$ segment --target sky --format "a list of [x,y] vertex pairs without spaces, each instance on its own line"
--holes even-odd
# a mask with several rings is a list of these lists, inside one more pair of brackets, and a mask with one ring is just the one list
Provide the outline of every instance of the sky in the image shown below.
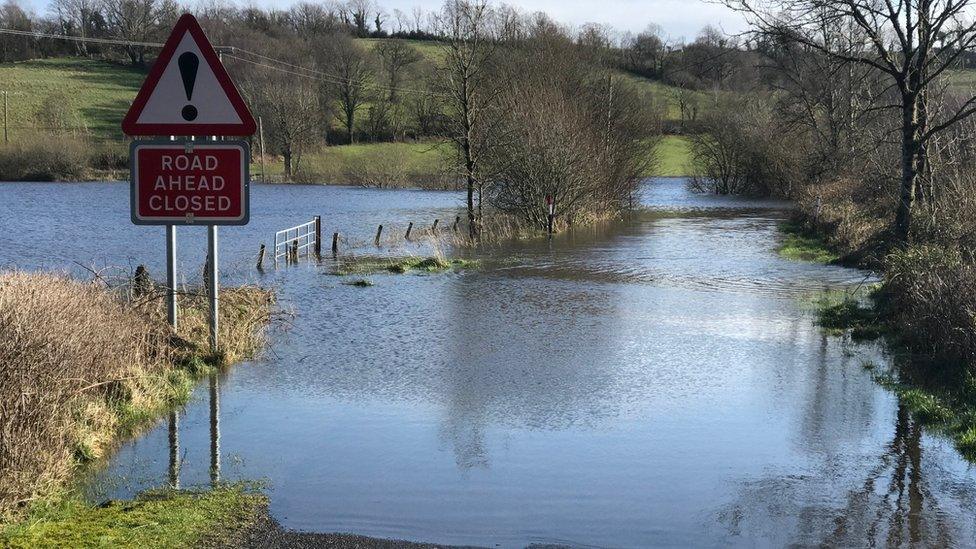
[[[692,40],[703,26],[712,25],[728,33],[737,33],[745,29],[745,23],[740,16],[724,7],[702,0],[507,0],[503,2],[528,12],[544,11],[557,21],[577,27],[587,23],[608,24],[619,31],[640,32],[652,23],[662,26],[667,37]],[[379,4],[390,14],[396,8],[408,14],[416,5],[428,10],[437,10],[444,0],[378,0]],[[225,0],[240,5],[256,5],[260,7],[285,9],[298,0]],[[20,0],[21,5],[30,6],[35,12],[46,13],[50,0]],[[493,0],[496,4],[502,2]]]

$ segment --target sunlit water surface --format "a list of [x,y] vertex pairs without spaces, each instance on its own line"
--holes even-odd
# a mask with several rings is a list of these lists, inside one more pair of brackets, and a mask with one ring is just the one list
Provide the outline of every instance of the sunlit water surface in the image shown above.
[[[539,241],[493,247],[481,253],[481,268],[444,275],[373,275],[374,288],[356,288],[327,273],[328,261],[256,273],[253,255],[274,231],[322,214],[326,235],[339,230],[351,246],[367,244],[379,223],[400,235],[409,221],[426,228],[436,218],[452,221],[461,198],[456,194],[324,187],[254,187],[252,225],[220,230],[226,280],[272,284],[293,319],[273,332],[272,346],[262,359],[240,365],[200,388],[173,427],[166,422],[124,446],[91,486],[92,498],[126,497],[144,488],[167,485],[177,464],[181,486],[205,485],[213,480],[266,479],[273,515],[288,529],[346,532],[443,543],[517,547],[534,543],[608,547],[764,545],[976,545],[974,472],[947,442],[922,432],[893,396],[876,385],[863,363],[887,364],[882,350],[825,336],[813,323],[810,303],[823,290],[855,287],[868,273],[783,260],[776,255],[777,224],[786,217],[785,204],[694,195],[677,179],[649,181],[642,200],[647,210],[627,221]],[[0,267],[65,269],[77,273],[146,263],[154,273],[163,273],[162,228],[135,228],[128,223],[127,187],[120,184],[0,184]],[[203,229],[180,229],[181,265],[188,279],[197,279],[205,247]]]

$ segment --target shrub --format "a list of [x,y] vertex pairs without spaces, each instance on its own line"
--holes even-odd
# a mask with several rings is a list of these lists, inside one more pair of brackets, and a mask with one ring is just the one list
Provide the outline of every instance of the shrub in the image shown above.
[[943,245],[930,243],[908,247],[888,255],[885,277],[885,291],[896,319],[907,342],[915,348],[944,361],[973,363],[976,358],[976,265],[971,254]]
[[698,191],[722,194],[740,194],[758,196],[790,197],[803,178],[800,168],[803,164],[801,155],[805,148],[802,137],[790,134],[779,124],[770,105],[762,97],[746,99],[726,99],[716,103],[700,121],[702,132],[691,137],[692,156],[698,175],[693,182]]
[[85,176],[89,163],[89,144],[84,140],[79,138],[36,135],[0,146],[0,179],[10,181],[47,181],[81,179]]
[[129,167],[129,149],[127,144],[123,142],[105,142],[94,146],[90,154],[90,167],[97,170],[115,171],[120,170],[127,170]]
[[56,92],[46,96],[42,101],[36,113],[37,126],[47,131],[61,135],[78,133],[82,134],[87,133],[87,126],[72,106],[71,96],[63,92]]

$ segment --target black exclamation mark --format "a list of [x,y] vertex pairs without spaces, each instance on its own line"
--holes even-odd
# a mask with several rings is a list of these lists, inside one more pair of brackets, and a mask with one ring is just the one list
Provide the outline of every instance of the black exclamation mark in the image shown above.
[[[180,55],[178,59],[178,65],[182,79],[187,101],[191,101],[196,77],[199,64],[199,59],[195,53],[187,52]],[[196,119],[198,112],[196,108],[191,104],[186,104],[182,110],[182,117],[187,121],[192,121]]]

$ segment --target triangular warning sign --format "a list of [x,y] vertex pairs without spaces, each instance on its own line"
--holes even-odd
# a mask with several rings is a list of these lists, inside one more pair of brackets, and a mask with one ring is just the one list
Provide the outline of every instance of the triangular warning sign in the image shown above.
[[122,123],[123,133],[132,136],[163,135],[205,135],[248,136],[255,133],[256,124],[245,103],[196,19],[190,14],[183,14],[176,24]]

